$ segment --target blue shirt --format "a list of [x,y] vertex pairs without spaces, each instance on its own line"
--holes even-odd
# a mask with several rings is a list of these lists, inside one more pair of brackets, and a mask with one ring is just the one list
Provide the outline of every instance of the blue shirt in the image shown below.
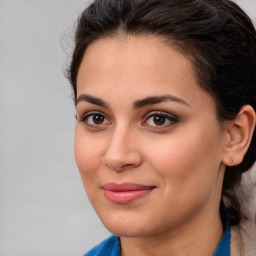
[[[85,256],[120,256],[120,242],[118,237],[116,236],[112,236],[102,242],[84,255]],[[221,240],[218,245],[216,250],[213,256],[230,256],[230,227],[228,219],[227,221],[226,219],[225,230]]]

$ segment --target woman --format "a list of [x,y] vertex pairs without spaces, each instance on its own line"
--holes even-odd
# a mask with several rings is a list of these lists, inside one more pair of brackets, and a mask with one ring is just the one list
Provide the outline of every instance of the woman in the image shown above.
[[[236,199],[235,192],[241,177],[255,162],[256,150],[255,132],[256,86],[256,32],[249,17],[231,0],[95,0],[82,14],[79,20],[76,33],[76,43],[69,72],[69,77],[73,87],[77,112],[77,122],[75,140],[75,154],[77,163],[89,200],[103,223],[114,235],[84,255],[134,255],[173,255],[177,256],[190,255],[230,255],[230,226],[236,226],[245,218]],[[231,247],[231,255],[235,255],[236,248],[235,241]],[[242,248],[248,251],[252,248]]]

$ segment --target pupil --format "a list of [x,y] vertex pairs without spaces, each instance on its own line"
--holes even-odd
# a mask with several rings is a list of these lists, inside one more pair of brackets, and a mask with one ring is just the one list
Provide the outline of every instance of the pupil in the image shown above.
[[103,123],[104,119],[105,118],[101,115],[94,115],[93,117],[93,121],[95,124],[99,124]]
[[154,119],[155,124],[158,125],[163,125],[165,122],[165,118],[160,116],[155,116]]

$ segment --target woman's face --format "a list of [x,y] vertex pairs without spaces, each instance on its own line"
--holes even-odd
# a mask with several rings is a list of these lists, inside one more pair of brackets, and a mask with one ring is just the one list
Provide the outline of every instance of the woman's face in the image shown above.
[[114,38],[105,38],[94,42],[87,48],[80,67],[77,79],[77,122],[75,140],[75,157],[89,200],[105,226],[113,233],[120,236],[145,236],[162,233],[196,223],[209,216],[217,215],[218,211],[222,182],[225,168],[221,161],[224,153],[225,132],[221,130],[216,118],[214,103],[212,97],[203,91],[197,83],[190,59],[180,53],[157,38],[140,36],[122,36]]

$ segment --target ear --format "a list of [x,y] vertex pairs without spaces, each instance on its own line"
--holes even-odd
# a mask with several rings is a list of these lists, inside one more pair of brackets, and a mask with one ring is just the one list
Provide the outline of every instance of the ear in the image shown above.
[[225,165],[230,166],[238,165],[242,162],[245,155],[247,151],[251,141],[255,126],[256,119],[256,115],[254,109],[249,105],[244,105],[240,110],[237,116],[233,121],[228,124],[227,129],[227,139],[224,146],[225,147],[223,156],[222,161]]

